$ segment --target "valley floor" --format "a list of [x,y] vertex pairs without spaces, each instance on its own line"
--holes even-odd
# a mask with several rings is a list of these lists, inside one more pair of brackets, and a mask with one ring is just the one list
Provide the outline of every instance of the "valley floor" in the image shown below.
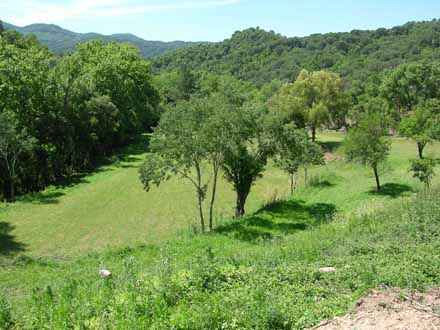
[[[327,150],[328,165],[312,169],[308,188],[301,179],[298,190],[292,198],[287,198],[288,180],[284,174],[271,166],[252,192],[247,218],[239,221],[227,221],[233,206],[233,196],[225,183],[221,183],[216,232],[204,235],[195,235],[188,228],[194,218],[195,197],[190,187],[177,179],[146,194],[137,179],[137,168],[147,150],[142,148],[131,150],[118,161],[72,183],[52,188],[38,195],[23,197],[15,206],[0,205],[0,255],[0,290],[4,299],[0,299],[0,322],[16,329],[65,329],[71,327],[89,329],[305,329],[338,315],[344,314],[370,289],[382,286],[423,290],[440,284],[439,233],[439,190],[416,193],[422,188],[408,171],[409,159],[416,157],[416,146],[404,139],[395,139],[388,166],[382,170],[383,190],[380,194],[373,192],[374,180],[368,169],[345,162],[339,149],[343,136],[339,133],[325,133],[318,137]],[[101,263],[115,274],[111,280],[101,280],[97,274]],[[431,145],[427,151],[432,157],[440,157],[440,145]],[[336,267],[336,273],[322,274],[317,269],[328,266]]]

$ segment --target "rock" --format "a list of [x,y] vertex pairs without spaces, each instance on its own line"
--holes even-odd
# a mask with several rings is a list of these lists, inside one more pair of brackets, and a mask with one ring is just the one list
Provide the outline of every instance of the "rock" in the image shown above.
[[325,268],[321,268],[320,267],[319,272],[324,273],[332,273],[336,272],[336,269],[332,267],[323,267]]
[[99,276],[102,278],[108,278],[112,276],[112,275],[111,271],[105,269],[101,269],[99,272]]

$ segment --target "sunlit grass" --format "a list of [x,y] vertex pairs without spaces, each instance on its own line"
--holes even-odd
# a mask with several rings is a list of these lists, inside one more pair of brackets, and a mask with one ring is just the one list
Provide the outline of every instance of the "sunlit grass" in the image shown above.
[[[42,193],[21,198],[15,205],[0,204],[0,222],[7,225],[7,229],[11,243],[18,243],[17,251],[34,256],[71,256],[118,247],[134,246],[143,243],[156,243],[174,237],[179,233],[197,225],[196,197],[192,186],[183,180],[175,178],[148,192],[144,192],[138,178],[138,168],[144,157],[146,144],[140,148],[136,148],[113,164],[101,167],[94,173],[74,180],[73,184],[66,186],[51,187]],[[343,138],[343,133],[321,133],[318,140],[336,155],[327,165],[311,169],[309,175],[313,187],[304,187],[302,171],[299,177],[299,188],[294,198],[311,203],[325,203],[334,205],[338,212],[348,212],[376,204],[380,205],[385,200],[409,195],[421,186],[413,179],[408,171],[409,159],[416,157],[416,148],[414,144],[403,139],[394,139],[393,147],[389,163],[381,176],[388,194],[378,195],[370,192],[374,186],[371,170],[360,165],[347,163],[343,160],[340,145]],[[248,201],[247,212],[252,213],[260,209],[266,202],[287,197],[289,188],[288,177],[270,163],[263,178],[254,186]],[[234,195],[229,185],[222,179],[219,185],[218,199],[216,205],[216,225],[221,224],[232,217],[234,205]],[[439,149],[437,145],[428,147],[427,153],[438,157]]]
[[[67,317],[72,322],[108,322],[102,318],[109,314],[116,325],[131,328],[140,321],[139,311],[148,311],[149,302],[154,301],[162,307],[150,321],[163,327],[166,321],[185,329],[195,321],[199,329],[211,329],[232,319],[240,320],[242,328],[271,328],[272,324],[287,324],[285,329],[300,329],[315,324],[322,319],[347,312],[350,307],[368,289],[382,284],[413,288],[422,288],[439,282],[437,247],[431,239],[437,231],[438,198],[419,196],[415,206],[410,206],[415,193],[422,187],[408,172],[409,160],[417,155],[413,143],[395,138],[388,165],[381,174],[384,191],[380,194],[374,193],[374,179],[369,169],[357,164],[345,163],[341,149],[342,133],[324,133],[318,138],[332,154],[327,165],[311,169],[307,188],[300,172],[298,191],[288,199],[289,182],[286,175],[271,165],[255,187],[249,201],[247,217],[239,221],[231,219],[235,199],[226,183],[221,181],[215,233],[196,235],[189,229],[196,221],[195,196],[191,186],[180,180],[175,179],[148,193],[143,191],[137,177],[137,168],[144,157],[142,152],[133,152],[68,186],[53,188],[34,196],[24,196],[16,205],[0,207],[1,223],[7,223],[2,234],[3,243],[9,240],[10,251],[17,254],[0,257],[0,292],[12,306],[12,313],[22,324],[28,324],[33,317],[42,317],[44,325],[62,329]],[[101,262],[114,273],[114,283],[106,287],[96,274]],[[316,269],[334,265],[339,271],[330,277],[321,276]],[[440,145],[432,145],[427,152],[433,157],[439,157]],[[108,314],[107,302],[119,307]],[[147,304],[139,310],[137,306],[143,301]],[[58,299],[52,302],[52,291]],[[207,306],[213,312],[206,315]]]

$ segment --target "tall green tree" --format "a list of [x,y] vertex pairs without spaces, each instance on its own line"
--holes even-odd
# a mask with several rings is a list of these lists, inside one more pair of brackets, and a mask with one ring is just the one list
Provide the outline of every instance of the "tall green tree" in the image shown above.
[[350,130],[344,142],[345,153],[349,161],[357,161],[370,167],[373,171],[376,182],[376,190],[380,192],[381,188],[379,174],[379,167],[386,159],[390,151],[391,145],[391,140],[388,135],[388,128],[384,119],[380,114],[374,113],[368,113],[363,116],[355,127]]
[[297,129],[293,124],[277,125],[274,137],[274,142],[276,150],[276,154],[274,158],[276,166],[283,170],[289,175],[290,183],[290,189],[292,195],[296,188],[297,176],[301,167],[306,168],[312,164],[316,165],[324,163],[323,153],[320,146],[310,140],[306,131],[302,129]]
[[269,157],[274,151],[272,139],[266,128],[266,123],[264,119],[264,112],[261,105],[257,103],[249,103],[230,114],[230,119],[233,124],[231,128],[229,140],[224,153],[223,169],[226,180],[231,183],[236,194],[236,202],[235,217],[240,218],[244,216],[246,202],[252,187],[259,178],[261,178]]
[[[159,111],[159,96],[152,84],[152,79],[149,65],[133,46],[96,41],[80,45],[78,51],[60,58],[52,56],[47,49],[41,45],[35,37],[22,35],[15,31],[7,30],[0,37],[0,112],[12,113],[18,129],[38,139],[32,156],[20,165],[19,177],[16,181],[20,183],[20,192],[36,191],[42,189],[48,184],[79,171],[92,168],[101,157],[108,155],[118,148],[132,141],[141,133],[149,130],[158,123]],[[9,176],[3,164],[0,168],[0,189],[4,190],[9,183],[2,179]]]
[[209,203],[209,229],[213,230],[213,212],[215,203],[217,183],[220,168],[224,160],[225,146],[229,139],[231,125],[227,114],[231,112],[225,107],[228,103],[218,95],[213,95],[209,97],[201,98],[192,97],[189,101],[181,101],[177,103],[176,107],[164,113],[151,139],[151,147],[152,153],[148,155],[140,169],[140,179],[144,186],[145,190],[149,191],[152,185],[158,185],[175,175],[177,175],[186,180],[195,187],[200,223],[203,232],[206,228],[206,218],[204,208],[204,202],[207,197],[209,187],[207,182],[210,176],[212,180],[211,197]]
[[8,112],[0,112],[0,160],[2,161],[8,175],[9,187],[9,201],[15,201],[16,190],[15,187],[19,178],[19,171],[22,167],[21,157],[25,154],[31,153],[35,146],[36,140],[28,134],[26,130],[18,128],[18,122],[12,113]]
[[440,92],[438,88],[438,82],[440,78],[440,65],[435,62],[429,61],[421,63],[414,63],[404,64],[394,69],[389,70],[385,72],[381,89],[382,96],[387,99],[391,106],[395,109],[398,117],[412,111],[420,101],[423,102],[429,99],[440,97]]
[[340,127],[345,125],[346,117],[349,103],[347,94],[345,94],[342,80],[337,74],[325,71],[311,72],[303,69],[293,84],[289,84],[283,87],[270,103],[272,109],[276,112],[282,113],[288,118],[290,117],[299,128],[303,125],[302,120],[311,131],[312,137],[312,141],[316,141],[316,133],[317,129],[324,125],[328,127]]
[[416,142],[419,158],[423,160],[423,152],[427,144],[433,141],[434,139],[439,138],[438,133],[440,122],[439,113],[436,112],[435,107],[435,103],[425,102],[425,103],[418,105],[414,111],[404,117],[401,121],[399,129],[399,134]]

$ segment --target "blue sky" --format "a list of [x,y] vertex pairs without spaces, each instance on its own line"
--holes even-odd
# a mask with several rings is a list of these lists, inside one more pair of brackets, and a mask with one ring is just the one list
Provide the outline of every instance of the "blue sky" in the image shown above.
[[21,26],[33,23],[53,23],[77,32],[97,32],[105,34],[118,33],[132,33],[146,39],[157,40],[219,41],[229,37],[235,31],[257,26],[269,30],[273,30],[287,36],[301,36],[317,33],[349,31],[353,29],[372,29],[380,27],[390,27],[414,20],[429,20],[440,17],[440,0],[289,0],[124,0],[0,0],[0,19]]

